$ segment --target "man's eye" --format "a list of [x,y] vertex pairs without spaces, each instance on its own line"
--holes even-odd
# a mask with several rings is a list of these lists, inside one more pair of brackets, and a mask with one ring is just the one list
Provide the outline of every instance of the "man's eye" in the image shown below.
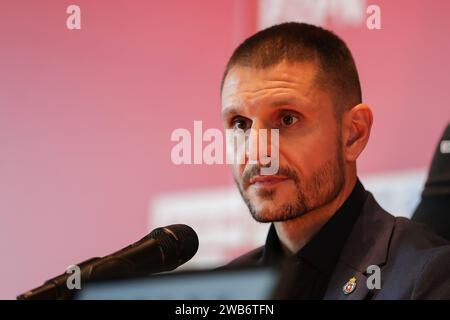
[[281,119],[281,125],[284,127],[289,127],[296,123],[299,119],[298,117],[291,115],[283,115]]
[[235,129],[239,129],[246,130],[247,128],[247,121],[245,119],[239,118],[237,118],[232,120],[232,128]]

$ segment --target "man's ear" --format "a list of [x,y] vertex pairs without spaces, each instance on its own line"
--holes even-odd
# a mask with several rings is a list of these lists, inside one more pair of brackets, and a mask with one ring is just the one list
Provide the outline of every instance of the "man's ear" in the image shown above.
[[373,121],[373,117],[372,112],[369,106],[365,104],[359,104],[343,114],[343,123],[344,153],[346,161],[355,161],[364,149],[368,141]]

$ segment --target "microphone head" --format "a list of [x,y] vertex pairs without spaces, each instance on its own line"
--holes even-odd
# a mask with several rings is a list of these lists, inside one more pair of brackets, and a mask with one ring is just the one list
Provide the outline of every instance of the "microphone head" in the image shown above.
[[173,264],[175,268],[188,261],[196,254],[199,244],[199,240],[195,231],[189,226],[182,224],[174,224],[154,229],[147,237],[152,238],[159,242],[162,248],[163,253],[168,264]]

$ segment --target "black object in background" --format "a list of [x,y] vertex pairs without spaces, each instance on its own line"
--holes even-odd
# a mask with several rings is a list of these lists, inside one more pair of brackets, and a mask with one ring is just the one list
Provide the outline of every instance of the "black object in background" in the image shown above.
[[431,227],[436,233],[450,241],[450,124],[448,124],[436,148],[429,172],[428,177],[423,190],[421,200],[412,217],[413,221],[424,223]]

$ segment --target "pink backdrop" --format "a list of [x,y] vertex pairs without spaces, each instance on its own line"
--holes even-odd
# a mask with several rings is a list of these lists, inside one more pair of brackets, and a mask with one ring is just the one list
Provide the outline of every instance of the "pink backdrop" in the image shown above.
[[[203,120],[205,127],[220,127],[219,108],[219,84],[224,65],[236,44],[257,30],[257,0],[239,1],[180,0],[160,1],[25,1],[11,0],[0,2],[0,251],[1,255],[0,298],[10,298],[63,271],[68,265],[90,257],[106,254],[144,236],[148,226],[147,214],[150,199],[158,193],[232,184],[229,172],[225,166],[174,166],[170,160],[170,134],[176,128],[192,128],[194,120]],[[378,0],[382,13],[382,29],[370,31],[363,24],[357,27],[328,25],[345,39],[354,54],[360,73],[365,101],[374,107],[375,122],[370,142],[360,161],[361,172],[377,172],[428,166],[438,137],[450,118],[450,45],[448,38],[450,27],[450,2],[445,0],[425,1],[400,1]],[[66,7],[73,2],[82,8],[82,29],[70,31],[66,27]]]

